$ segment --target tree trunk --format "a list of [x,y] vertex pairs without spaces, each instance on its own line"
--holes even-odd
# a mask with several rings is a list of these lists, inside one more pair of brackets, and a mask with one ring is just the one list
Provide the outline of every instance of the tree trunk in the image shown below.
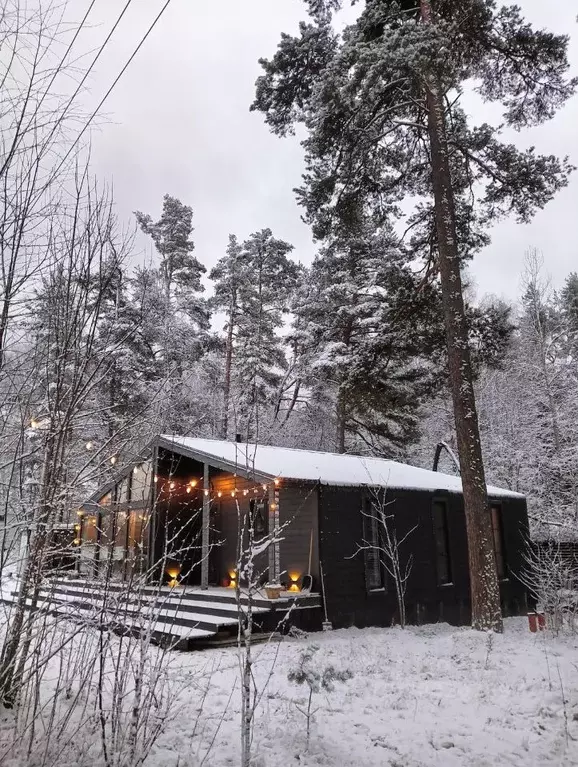
[[347,419],[346,414],[346,407],[341,394],[337,404],[337,430],[336,449],[339,454],[345,454],[345,449],[346,423]]
[[[463,490],[468,546],[471,595],[472,625],[475,629],[501,631],[503,627],[496,565],[475,398],[468,335],[465,315],[457,240],[454,202],[447,141],[443,96],[439,78],[434,75],[427,78],[426,91],[436,226],[438,245],[438,265],[440,276],[448,353],[450,387],[452,396]],[[431,0],[421,0],[422,21],[431,23]]]
[[224,384],[223,397],[223,401],[222,438],[226,440],[228,435],[228,419],[230,399],[231,381],[233,346],[233,327],[234,321],[233,310],[231,310],[227,332],[225,360]]

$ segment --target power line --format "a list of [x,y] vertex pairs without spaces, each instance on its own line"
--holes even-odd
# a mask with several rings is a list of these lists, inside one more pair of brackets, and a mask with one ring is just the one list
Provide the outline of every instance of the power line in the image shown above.
[[16,132],[13,144],[5,159],[0,172],[1,177],[12,158],[18,145],[18,139],[23,137],[28,131],[31,125],[35,115],[37,115],[56,78],[60,72],[65,62],[88,18],[97,0],[92,0],[82,20],[78,26],[72,39],[70,42],[59,63],[56,67],[44,92],[39,102],[35,107],[33,116],[30,119],[24,131],[20,131],[20,126]]
[[[95,109],[90,116],[82,129],[62,160],[56,169],[55,174],[60,170],[106,101],[121,78],[132,62],[147,39],[154,29],[172,1],[173,0],[167,0],[149,27],[139,43]],[[131,0],[129,0],[125,9],[131,2]]]

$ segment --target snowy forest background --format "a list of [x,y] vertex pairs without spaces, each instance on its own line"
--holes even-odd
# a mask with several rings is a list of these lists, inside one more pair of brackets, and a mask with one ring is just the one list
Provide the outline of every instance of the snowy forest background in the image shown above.
[[[193,209],[167,194],[157,215],[136,212],[137,227],[152,241],[154,256],[139,267],[134,235],[125,234],[115,219],[111,200],[90,189],[95,199],[78,213],[73,229],[63,226],[59,236],[78,239],[78,251],[70,262],[56,259],[34,279],[27,298],[19,304],[17,323],[11,322],[10,345],[3,362],[13,373],[3,378],[5,435],[21,416],[23,386],[27,387],[27,417],[40,424],[46,415],[56,387],[68,385],[63,356],[74,355],[79,390],[62,457],[63,471],[81,476],[86,489],[158,432],[252,441],[308,449],[379,455],[431,468],[435,446],[440,440],[455,448],[451,404],[446,385],[443,321],[437,284],[415,268],[393,232],[336,239],[320,249],[311,267],[302,265],[292,247],[265,228],[244,238],[231,234],[216,265],[208,270],[194,250]],[[516,305],[489,296],[479,301],[470,287],[468,311],[485,460],[489,482],[528,494],[530,519],[536,535],[573,536],[578,516],[578,397],[578,275],[572,272],[557,290],[549,282],[543,256],[529,249]],[[452,473],[457,469],[446,451],[439,468]],[[13,448],[21,433],[15,427],[12,440],[4,441],[4,452]],[[80,333],[82,349],[71,344],[65,333]]]

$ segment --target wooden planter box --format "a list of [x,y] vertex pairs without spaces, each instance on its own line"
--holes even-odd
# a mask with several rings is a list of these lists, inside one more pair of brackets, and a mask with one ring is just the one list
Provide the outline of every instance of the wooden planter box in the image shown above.
[[268,599],[279,599],[283,587],[276,585],[265,585],[265,592]]

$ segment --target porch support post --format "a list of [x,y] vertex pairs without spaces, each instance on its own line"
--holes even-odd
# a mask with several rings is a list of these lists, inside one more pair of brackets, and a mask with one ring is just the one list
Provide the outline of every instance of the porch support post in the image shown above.
[[209,562],[210,540],[210,498],[209,475],[209,465],[204,462],[203,469],[203,487],[202,526],[202,539],[201,544],[202,548],[201,557],[201,589],[208,589],[209,581]]
[[279,579],[281,574],[280,551],[280,545],[278,540],[280,525],[279,492],[277,486],[272,486],[269,490],[268,496],[269,504],[269,531],[273,541],[269,547],[269,582],[276,583]]

